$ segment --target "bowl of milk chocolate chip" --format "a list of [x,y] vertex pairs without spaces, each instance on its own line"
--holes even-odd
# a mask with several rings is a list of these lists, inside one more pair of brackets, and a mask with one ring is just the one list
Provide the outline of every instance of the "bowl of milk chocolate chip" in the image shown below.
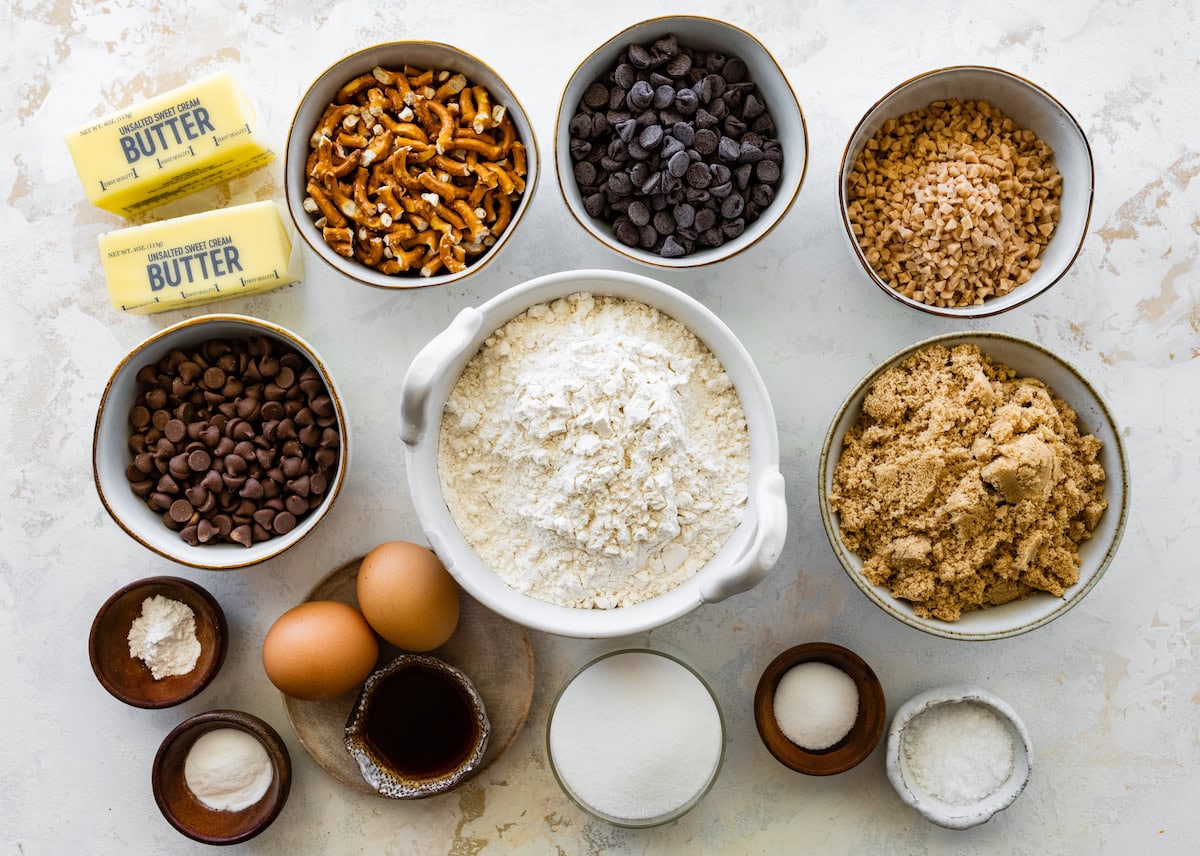
[[317,351],[297,335],[269,322],[241,315],[209,315],[180,322],[147,338],[117,365],[100,400],[93,442],[93,471],[100,499],[114,521],[134,539],[158,554],[193,567],[215,570],[239,568],[270,559],[308,535],[332,508],[348,468],[348,424],[336,386]]
[[596,638],[626,635],[662,625],[706,602],[718,601],[755,586],[775,563],[783,546],[787,518],[774,413],[765,386],[748,353],[729,329],[701,303],[662,282],[624,272],[589,270],[546,275],[509,289],[478,307],[465,309],[414,358],[402,387],[400,427],[412,500],[430,545],[467,593],[494,611],[526,626],[561,635]]

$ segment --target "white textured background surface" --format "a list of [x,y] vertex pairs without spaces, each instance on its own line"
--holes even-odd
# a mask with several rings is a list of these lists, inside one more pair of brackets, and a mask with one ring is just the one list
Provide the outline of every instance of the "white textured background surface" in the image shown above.
[[[1200,10],[1194,2],[869,3],[820,0],[755,4],[695,1],[686,10],[627,0],[429,4],[410,0],[309,3],[261,0],[204,3],[19,0],[0,10],[3,139],[0,143],[0,247],[6,265],[0,321],[0,454],[6,484],[0,506],[0,853],[201,853],[205,848],[179,837],[158,814],[150,790],[150,762],[163,735],[188,714],[228,706],[258,714],[285,734],[295,764],[292,797],[278,821],[242,852],[540,853],[707,852],[1200,854],[1195,770],[1200,764],[1200,602],[1196,425],[1200,424],[1200,106]],[[246,571],[220,574],[183,569],[140,548],[105,515],[90,481],[90,439],[96,404],[110,371],[127,349],[184,314],[123,318],[106,303],[95,238],[122,221],[86,203],[60,136],[63,130],[214,70],[229,68],[262,103],[267,126],[281,143],[300,93],[323,68],[351,50],[396,37],[456,42],[504,74],[532,117],[545,163],[560,91],[578,60],[621,28],[655,12],[692,11],[724,18],[756,34],[784,65],[807,116],[811,153],[806,183],[788,219],[756,248],[716,268],[661,276],[710,305],[743,340],[763,373],[777,408],[792,525],[781,564],[757,590],[696,612],[650,636],[680,648],[715,684],[729,722],[728,760],[714,791],[684,820],[653,832],[624,832],[587,819],[557,789],[543,755],[545,715],[555,689],[593,646],[534,634],[539,683],[527,729],[502,760],[461,792],[413,805],[351,794],[314,765],[289,730],[280,699],[263,676],[257,654],[267,626],[328,570],[388,538],[421,539],[407,494],[395,427],[397,388],[411,356],[460,309],[532,276],[575,267],[631,267],[585,236],[567,215],[550,169],[526,219],[500,258],[467,286],[393,295],[340,281],[309,252],[307,281],[284,291],[210,308],[253,314],[297,330],[322,352],[346,395],[357,449],[339,503],[315,535],[284,556]],[[820,443],[839,402],[860,376],[893,351],[937,332],[998,328],[1039,342],[1072,361],[1095,383],[1123,427],[1132,467],[1134,502],[1122,548],[1105,578],[1082,605],[1049,627],[1010,641],[966,645],[926,636],[888,619],[854,588],[834,559],[818,518],[815,474]],[[1088,133],[1096,157],[1097,193],[1084,253],[1064,281],[1033,302],[997,319],[962,325],[911,311],[875,290],[852,261],[836,218],[835,172],[843,146],[860,114],[893,84],[938,65],[991,63],[1034,79],[1065,103]],[[881,746],[861,767],[833,779],[809,779],[779,766],[759,743],[750,706],[759,671],[785,646],[823,638],[856,649],[881,676],[891,710],[920,690],[948,682],[974,682],[1010,701],[1029,725],[1038,759],[1031,786],[1012,808],[982,828],[956,834],[929,825],[899,801],[885,778]],[[156,712],[128,709],[104,693],[88,667],[86,637],[96,609],[113,590],[137,577],[165,573],[196,579],[218,596],[231,622],[232,646],[222,672],[201,696],[177,708]],[[256,199],[282,199],[282,163],[155,211],[161,217]]]

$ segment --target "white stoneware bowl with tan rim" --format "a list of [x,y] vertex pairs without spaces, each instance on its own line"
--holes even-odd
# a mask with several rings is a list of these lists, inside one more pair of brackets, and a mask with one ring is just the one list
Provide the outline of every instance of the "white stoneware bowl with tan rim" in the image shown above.
[[[894,715],[888,732],[886,746],[886,767],[889,780],[902,800],[931,822],[950,829],[967,829],[987,822],[997,813],[1011,806],[1027,785],[1033,766],[1033,751],[1030,736],[1023,722],[1010,705],[994,695],[975,686],[954,685],[931,690],[919,694],[900,706]],[[1006,727],[1012,740],[1013,750],[1012,769],[1005,781],[992,793],[978,802],[967,805],[953,804],[926,790],[913,773],[905,748],[906,729],[916,717],[942,705],[962,703],[979,705],[996,714]]]
[[[268,321],[240,315],[216,314],[186,320],[151,335],[122,359],[113,372],[99,403],[93,438],[93,469],[95,485],[104,508],[118,525],[135,540],[152,551],[184,565],[210,570],[229,570],[256,564],[278,555],[308,535],[325,517],[338,496],[349,466],[350,435],[342,399],[328,369],[313,346],[293,332]],[[135,377],[143,366],[153,364],[174,349],[193,347],[213,338],[244,339],[262,335],[297,350],[316,369],[332,400],[340,442],[336,473],[329,482],[323,502],[303,516],[291,531],[247,546],[234,543],[210,543],[192,546],[164,524],[162,517],[133,492],[125,473],[133,457],[128,445],[130,434],[130,411],[143,385]]]
[[[629,27],[607,40],[583,61],[568,80],[560,102],[555,129],[555,163],[558,182],[569,211],[589,235],[622,256],[659,268],[691,268],[725,260],[756,244],[782,220],[797,198],[806,173],[808,140],[805,120],[797,98],[779,63],[755,36],[727,22],[699,16],[682,15],[653,18]],[[569,149],[569,124],[589,84],[605,78],[616,64],[618,56],[631,45],[650,43],[673,32],[681,45],[700,50],[719,50],[727,55],[742,58],[748,69],[748,79],[756,84],[775,123],[784,154],[781,179],[775,186],[775,198],[754,223],[748,224],[742,234],[716,247],[700,247],[678,258],[664,258],[657,253],[625,245],[616,238],[611,225],[587,213],[574,171]]]
[[[288,207],[299,233],[323,261],[350,279],[364,284],[387,289],[404,289],[443,285],[461,280],[484,268],[493,261],[517,229],[534,196],[539,176],[539,156],[533,128],[523,107],[502,77],[482,60],[456,47],[432,41],[413,40],[383,43],[360,50],[343,58],[320,74],[303,95],[289,128],[285,161],[285,191]],[[414,272],[388,275],[335,252],[325,240],[313,217],[302,209],[306,193],[306,162],[310,152],[309,141],[326,107],[345,84],[379,66],[392,70],[402,69],[405,64],[436,71],[445,70],[464,74],[471,85],[482,85],[487,89],[493,105],[503,105],[515,125],[519,139],[526,147],[527,164],[526,187],[507,227],[487,251],[470,261],[462,271],[454,273],[444,271],[425,277]]]
[[[918,342],[887,358],[863,378],[843,402],[829,428],[821,451],[818,474],[818,498],[822,520],[832,549],[853,583],[879,608],[902,623],[935,636],[966,641],[986,641],[1024,634],[1057,619],[1079,603],[1101,578],[1118,550],[1129,510],[1129,474],[1124,446],[1115,420],[1095,389],[1074,366],[1037,344],[999,332],[945,334]],[[843,543],[838,514],[830,507],[829,495],[845,435],[859,418],[867,391],[879,376],[919,351],[937,344],[949,348],[961,344],[974,344],[985,355],[1014,369],[1019,376],[1040,379],[1076,412],[1081,433],[1096,435],[1102,445],[1099,460],[1105,471],[1104,495],[1108,505],[1091,537],[1079,545],[1081,564],[1078,581],[1066,590],[1063,599],[1042,591],[1025,599],[964,613],[957,622],[917,616],[909,601],[893,597],[886,587],[872,585],[861,572],[863,561]]]
[[[617,271],[583,270],[547,275],[508,289],[480,306],[465,309],[415,357],[402,385],[400,423],[410,492],[420,523],[435,552],[467,593],[492,610],[524,626],[564,636],[598,638],[622,636],[658,627],[687,613],[703,603],[719,601],[755,586],[777,561],[786,535],[787,515],[775,417],[765,385],[744,346],[710,310],[677,289],[647,277]],[[698,337],[721,362],[740,398],[749,429],[749,491],[743,518],[726,543],[692,578],[666,593],[633,605],[608,609],[578,609],[540,601],[509,587],[472,549],[450,515],[442,495],[438,471],[438,447],[444,405],[465,367],[491,333],[530,307],[578,292],[626,298],[652,306],[679,321]]]
[[[1063,104],[1035,83],[1002,69],[982,66],[957,66],[932,70],[899,84],[873,105],[855,127],[843,153],[839,171],[838,193],[841,219],[853,253],[869,279],[891,297],[914,309],[951,318],[977,318],[998,314],[1030,301],[1063,278],[1079,255],[1091,216],[1094,186],[1094,167],[1091,149],[1083,129]],[[909,298],[896,291],[874,270],[854,235],[849,212],[849,180],[856,158],[885,122],[926,107],[937,100],[987,100],[1023,129],[1031,130],[1054,150],[1054,161],[1063,179],[1060,220],[1048,244],[1039,256],[1041,264],[1028,281],[1002,296],[987,298],[982,304],[963,307],[938,307]]]

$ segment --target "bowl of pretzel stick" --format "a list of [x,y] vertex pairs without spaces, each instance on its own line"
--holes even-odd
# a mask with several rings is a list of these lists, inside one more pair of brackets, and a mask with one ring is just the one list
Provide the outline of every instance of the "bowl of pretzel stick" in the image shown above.
[[459,280],[489,263],[513,234],[535,191],[538,175],[538,154],[532,126],[517,98],[497,73],[482,60],[449,45],[426,41],[399,41],[368,47],[339,60],[320,75],[302,97],[288,132],[285,167],[287,204],[301,236],[326,263],[357,282],[390,289],[440,285]]

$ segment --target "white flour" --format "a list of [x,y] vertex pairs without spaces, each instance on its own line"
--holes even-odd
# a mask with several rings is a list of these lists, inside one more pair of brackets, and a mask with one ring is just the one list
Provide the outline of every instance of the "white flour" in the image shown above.
[[495,331],[468,364],[445,405],[439,448],[439,475],[448,509],[467,542],[510,586],[536,599],[570,607],[607,608],[628,605],[659,595],[686,581],[720,549],[741,520],[747,498],[749,441],[745,417],[735,389],[717,359],[685,326],[655,309],[637,301],[578,294],[547,304],[536,305]]
[[141,659],[150,670],[155,681],[170,676],[189,674],[195,666],[201,652],[201,646],[197,637],[194,612],[187,604],[159,595],[143,600],[141,614],[133,621],[128,634],[130,657]]

